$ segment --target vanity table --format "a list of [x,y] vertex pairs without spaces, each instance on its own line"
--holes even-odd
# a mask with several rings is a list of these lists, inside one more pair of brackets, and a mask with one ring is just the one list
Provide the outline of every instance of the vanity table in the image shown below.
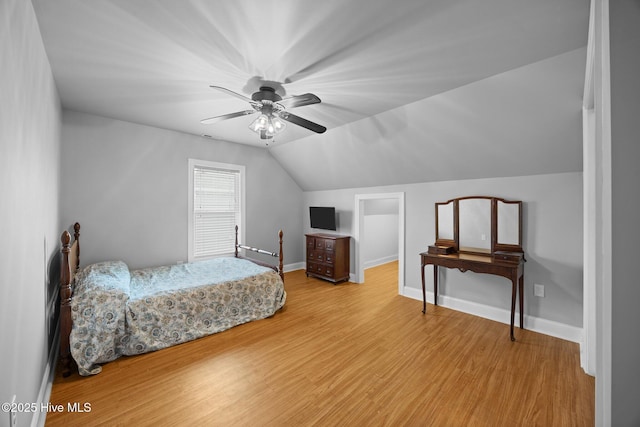
[[523,321],[524,253],[522,249],[522,201],[509,201],[499,198],[483,196],[458,198],[435,204],[436,241],[427,252],[420,253],[423,300],[423,314],[426,312],[425,266],[433,265],[434,301],[438,305],[438,267],[455,268],[463,272],[469,271],[494,275],[504,277],[511,282],[511,303],[510,340],[515,341],[514,328],[516,300],[519,293],[519,314],[520,328],[524,330]]

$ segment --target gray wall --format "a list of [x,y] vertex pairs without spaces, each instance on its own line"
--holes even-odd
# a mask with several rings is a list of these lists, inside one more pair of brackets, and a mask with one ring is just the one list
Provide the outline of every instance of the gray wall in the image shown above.
[[[575,327],[582,327],[582,173],[571,173],[439,182],[336,190],[312,191],[304,193],[305,210],[310,205],[335,205],[339,215],[339,234],[353,235],[353,217],[356,194],[405,192],[406,214],[405,222],[406,286],[416,289],[421,288],[419,253],[435,242],[434,203],[461,196],[484,195],[524,201],[524,223],[523,236],[527,262],[525,266],[525,314]],[[506,309],[510,308],[510,287],[506,280],[483,274],[460,273],[456,270],[445,270],[438,294],[499,308]],[[533,283],[545,285],[545,298],[533,297]],[[427,275],[427,289],[433,291],[432,277]],[[352,240],[351,257],[353,261],[355,244]],[[352,261],[351,272],[355,274],[355,267]]]
[[202,137],[130,123],[78,112],[64,111],[62,131],[62,220],[65,225],[78,221],[81,225],[81,265],[111,259],[123,259],[132,269],[187,261],[187,242],[188,158],[194,158],[211,161],[246,165],[246,217],[245,243],[262,248],[277,250],[277,230],[284,229],[285,264],[300,262],[302,258],[302,243],[300,238],[302,227],[302,191],[273,158],[267,149],[229,143]]
[[[0,5],[0,233],[3,240],[0,251],[0,402],[9,402],[15,393],[17,402],[38,402],[44,395],[50,367],[48,361],[53,335],[52,325],[58,281],[59,221],[59,194],[60,104],[31,3],[23,0],[1,0]],[[18,426],[30,425],[34,413],[18,413]],[[8,413],[0,412],[0,426],[8,425]]]
[[612,213],[612,357],[611,426],[640,426],[640,393],[637,388],[640,383],[640,311],[637,306],[640,301],[640,289],[637,270],[638,256],[637,245],[640,240],[639,212],[640,208],[640,192],[638,188],[640,181],[640,129],[638,123],[640,115],[640,85],[637,80],[640,75],[640,1],[610,1],[610,61],[611,95]]
[[394,199],[370,199],[364,201],[364,221],[363,236],[360,238],[365,242],[363,250],[363,256],[364,268],[368,268],[398,259],[398,232],[399,212],[398,201]]

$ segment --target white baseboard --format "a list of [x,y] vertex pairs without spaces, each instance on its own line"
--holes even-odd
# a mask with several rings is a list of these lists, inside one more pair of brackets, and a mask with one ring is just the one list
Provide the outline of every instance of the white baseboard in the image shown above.
[[297,263],[287,264],[283,266],[284,273],[298,270],[302,270],[306,269],[306,264],[303,262],[299,262]]
[[[57,361],[58,351],[60,338],[59,321],[56,327],[54,339],[52,347],[49,352],[48,359],[43,374],[43,376],[36,403],[38,408],[46,407],[50,400],[52,386],[55,376],[55,369]],[[31,427],[42,427],[45,425],[46,417],[46,412],[40,411],[34,411],[31,421]]]
[[398,256],[399,255],[396,254],[392,255],[380,258],[374,260],[364,261],[364,269],[366,269],[374,267],[398,260]]
[[[441,295],[439,297],[439,305],[447,308],[510,325],[510,310],[499,308]],[[582,346],[583,336],[583,329],[581,328],[549,320],[527,315],[525,313],[524,320],[524,327],[529,330],[577,343]],[[422,290],[405,286],[403,290],[403,296],[422,301]],[[427,292],[426,295],[427,302],[434,304],[433,292]],[[518,314],[516,311],[516,327],[518,324]]]

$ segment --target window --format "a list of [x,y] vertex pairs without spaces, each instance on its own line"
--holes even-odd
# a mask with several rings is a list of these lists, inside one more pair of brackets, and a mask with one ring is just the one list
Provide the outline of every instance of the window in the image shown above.
[[188,261],[194,261],[231,253],[235,251],[235,225],[239,225],[239,235],[244,229],[244,180],[245,170],[244,166],[189,159],[189,212]]

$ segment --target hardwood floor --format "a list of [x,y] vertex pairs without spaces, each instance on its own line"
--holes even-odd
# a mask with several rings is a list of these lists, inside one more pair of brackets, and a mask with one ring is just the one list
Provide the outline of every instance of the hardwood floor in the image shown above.
[[[588,426],[594,424],[594,380],[579,368],[579,345],[529,331],[516,330],[517,342],[510,342],[506,325],[428,304],[426,316],[421,313],[422,303],[397,295],[397,263],[391,263],[368,270],[366,284],[345,283],[337,285],[306,277],[303,271],[286,273],[287,304],[275,316],[175,347],[135,357],[125,357],[105,365],[101,374],[91,377],[55,378],[50,401],[52,405],[64,405],[64,412],[47,414],[46,426],[124,425],[325,426]],[[67,404],[90,404],[90,412],[68,413]]]

